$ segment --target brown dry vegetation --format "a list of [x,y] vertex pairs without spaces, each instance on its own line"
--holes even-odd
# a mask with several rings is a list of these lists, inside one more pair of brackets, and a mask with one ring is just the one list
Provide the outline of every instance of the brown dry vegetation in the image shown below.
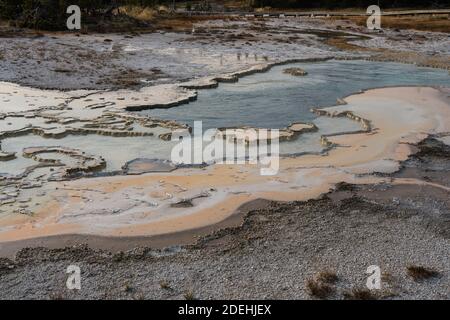
[[[422,16],[414,17],[410,16],[404,17],[382,17],[381,24],[382,28],[405,29],[411,29],[424,31],[443,32],[450,32],[450,20],[448,15],[439,15],[433,16]],[[350,20],[361,26],[366,26],[367,17],[351,17],[347,19]]]
[[314,279],[309,279],[306,283],[306,287],[309,294],[313,297],[321,299],[327,299],[335,293],[335,288],[333,285],[338,281],[338,277],[334,271],[329,270],[325,270],[316,274]]
[[[423,54],[418,52],[406,51],[399,51],[382,48],[374,48],[364,47],[349,43],[348,38],[337,36],[324,40],[325,44],[335,47],[340,50],[349,51],[365,52],[372,53],[371,59],[377,61],[384,61],[399,62],[415,64],[418,66],[446,69],[450,70],[450,61],[446,55],[434,55],[432,56]],[[450,29],[450,23],[449,25],[449,31]]]
[[426,280],[427,279],[436,277],[440,274],[436,271],[422,266],[418,266],[412,265],[407,267],[407,274],[411,277],[416,281]]
[[159,283],[161,288],[163,289],[167,289],[166,290],[170,289],[170,285],[167,281],[163,280],[162,279]]
[[333,287],[326,283],[324,283],[320,281],[309,279],[306,283],[306,287],[309,294],[313,297],[321,299],[325,299],[329,297],[333,294],[335,290]]
[[226,19],[226,17],[222,16],[192,16],[173,15],[169,16],[157,16],[151,20],[152,25],[155,29],[162,30],[166,30],[178,32],[190,32],[192,29],[194,24],[204,21]]
[[192,290],[189,290],[185,292],[184,297],[187,300],[196,300],[195,295]]
[[334,271],[326,270],[327,271],[323,271],[317,274],[317,281],[324,282],[322,283],[332,284],[338,281],[339,278],[338,277]]
[[341,50],[356,51],[378,51],[375,49],[362,47],[357,45],[348,43],[348,39],[340,37],[336,37],[334,38],[330,38],[324,41],[327,45],[333,46]]
[[143,21],[149,21],[154,18],[157,14],[157,11],[153,9],[148,7],[134,6],[123,6],[125,7],[121,7],[117,10],[119,11],[123,14],[125,14],[135,19]]
[[363,289],[359,288],[353,288],[352,290],[344,293],[344,295],[345,299],[352,300],[376,300],[377,296],[369,290],[364,288]]

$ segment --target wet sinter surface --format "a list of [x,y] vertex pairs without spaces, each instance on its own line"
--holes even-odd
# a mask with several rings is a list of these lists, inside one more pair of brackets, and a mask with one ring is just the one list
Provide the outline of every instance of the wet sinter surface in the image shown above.
[[[337,98],[341,98],[364,89],[388,86],[419,85],[450,85],[450,78],[448,71],[397,63],[372,62],[356,60],[352,61],[343,61],[332,60],[318,63],[300,63],[274,67],[270,72],[260,74],[256,74],[241,78],[238,83],[221,83],[218,89],[210,90],[199,90],[198,101],[170,109],[159,109],[143,111],[143,113],[162,118],[176,120],[190,124],[197,120],[203,120],[203,128],[215,128],[247,125],[252,127],[273,128],[282,128],[295,121],[306,122],[311,121],[317,117],[309,111],[311,107],[324,107],[334,105]],[[283,69],[298,66],[309,73],[304,77],[296,77],[283,73]]]
[[[219,88],[210,90],[199,90],[198,101],[168,109],[158,109],[139,112],[142,114],[164,119],[175,120],[193,125],[193,121],[203,120],[203,129],[246,125],[261,128],[283,128],[294,122],[313,122],[320,129],[316,132],[303,134],[297,139],[282,143],[280,147],[281,154],[296,154],[308,152],[320,152],[324,148],[320,142],[321,135],[361,130],[360,124],[345,118],[336,118],[318,117],[310,111],[310,107],[322,107],[335,105],[337,99],[366,88],[399,85],[439,85],[450,86],[450,77],[447,71],[395,63],[384,63],[360,61],[340,61],[333,60],[319,63],[300,63],[274,67],[269,72],[256,74],[241,78],[238,83],[229,84],[221,83]],[[45,138],[30,134],[21,136],[6,138],[1,141],[1,149],[5,152],[16,153],[17,158],[0,163],[0,173],[4,175],[17,175],[37,162],[21,155],[24,148],[40,146],[61,146],[80,150],[89,154],[105,158],[107,164],[103,171],[119,171],[125,163],[136,158],[169,159],[174,142],[164,141],[157,136],[121,137],[94,135],[68,135],[61,139]],[[19,128],[29,125],[46,127],[42,119],[16,118],[12,119],[5,118],[2,122],[6,129]],[[283,70],[292,67],[299,67],[307,71],[308,75],[301,77],[284,74]],[[61,159],[64,163],[71,160]]]

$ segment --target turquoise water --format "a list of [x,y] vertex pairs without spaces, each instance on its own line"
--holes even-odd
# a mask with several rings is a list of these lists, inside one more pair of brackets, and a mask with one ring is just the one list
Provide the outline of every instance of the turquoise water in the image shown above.
[[[238,83],[229,84],[221,83],[218,89],[199,90],[199,96],[196,102],[169,109],[146,110],[140,113],[166,119],[176,120],[190,124],[197,120],[202,120],[204,129],[245,125],[254,127],[275,128],[282,128],[295,121],[306,122],[311,121],[317,117],[309,111],[311,107],[322,107],[335,105],[337,99],[364,89],[387,86],[412,85],[439,85],[450,86],[450,77],[447,71],[404,64],[360,61],[341,61],[331,60],[326,62],[310,63],[300,63],[274,67],[269,72],[257,74],[241,78]],[[308,75],[304,77],[299,77],[283,74],[283,70],[289,67],[300,67],[307,71]]]

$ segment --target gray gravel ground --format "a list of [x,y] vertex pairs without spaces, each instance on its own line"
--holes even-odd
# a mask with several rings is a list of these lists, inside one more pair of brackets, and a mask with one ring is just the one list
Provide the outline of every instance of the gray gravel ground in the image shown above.
[[91,34],[87,35],[65,34],[42,34],[38,36],[2,35],[2,30],[0,26],[0,81],[6,81],[39,88],[72,90],[79,89],[91,89],[96,90],[126,88],[137,88],[147,85],[167,83],[238,71],[252,65],[294,58],[316,58],[343,54],[323,44],[317,36],[301,33],[312,25],[307,21],[297,23],[297,34],[292,39],[292,31],[280,32],[280,25],[255,27],[253,23],[246,21],[237,22],[223,21],[219,23],[205,23],[197,27],[193,33],[159,32],[136,34]]

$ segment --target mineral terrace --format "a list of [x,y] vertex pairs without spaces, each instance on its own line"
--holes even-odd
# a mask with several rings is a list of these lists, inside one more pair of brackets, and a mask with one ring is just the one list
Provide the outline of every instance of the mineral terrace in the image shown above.
[[[320,280],[320,273],[329,272],[337,274],[328,298],[357,298],[365,294],[372,298],[450,299],[449,182],[450,89],[442,86],[373,88],[339,99],[334,106],[312,108],[319,117],[352,119],[361,127],[356,131],[321,135],[324,152],[280,157],[280,172],[274,176],[261,176],[256,165],[177,166],[165,160],[142,157],[127,159],[128,150],[98,144],[98,148],[127,161],[112,166],[103,155],[58,145],[58,140],[70,138],[96,143],[101,138],[147,139],[156,153],[169,144],[174,131],[191,131],[189,124],[137,114],[141,110],[176,107],[197,100],[199,90],[218,88],[222,82],[237,82],[242,76],[269,71],[272,66],[300,62],[355,59],[399,62],[450,70],[450,41],[446,33],[385,29],[383,33],[371,32],[348,21],[325,19],[248,19],[239,17],[199,22],[192,31],[101,35],[51,34],[0,38],[0,140],[0,276],[0,298],[143,298],[160,299],[189,298],[316,298],[308,283]],[[293,121],[279,132],[282,143],[321,129],[313,124]],[[1,142],[13,137],[50,138],[54,145],[31,144],[18,153],[2,148]],[[83,270],[83,292],[65,291],[65,267],[76,262]],[[367,265],[381,265],[383,272],[383,290],[372,293],[364,291]],[[435,276],[418,282],[407,271],[417,265],[436,270]],[[20,159],[26,165],[23,171],[9,170],[8,164]],[[289,75],[307,77],[303,69],[285,69]],[[219,128],[218,136],[225,130],[245,130],[249,127]],[[250,143],[233,138],[232,143]]]

